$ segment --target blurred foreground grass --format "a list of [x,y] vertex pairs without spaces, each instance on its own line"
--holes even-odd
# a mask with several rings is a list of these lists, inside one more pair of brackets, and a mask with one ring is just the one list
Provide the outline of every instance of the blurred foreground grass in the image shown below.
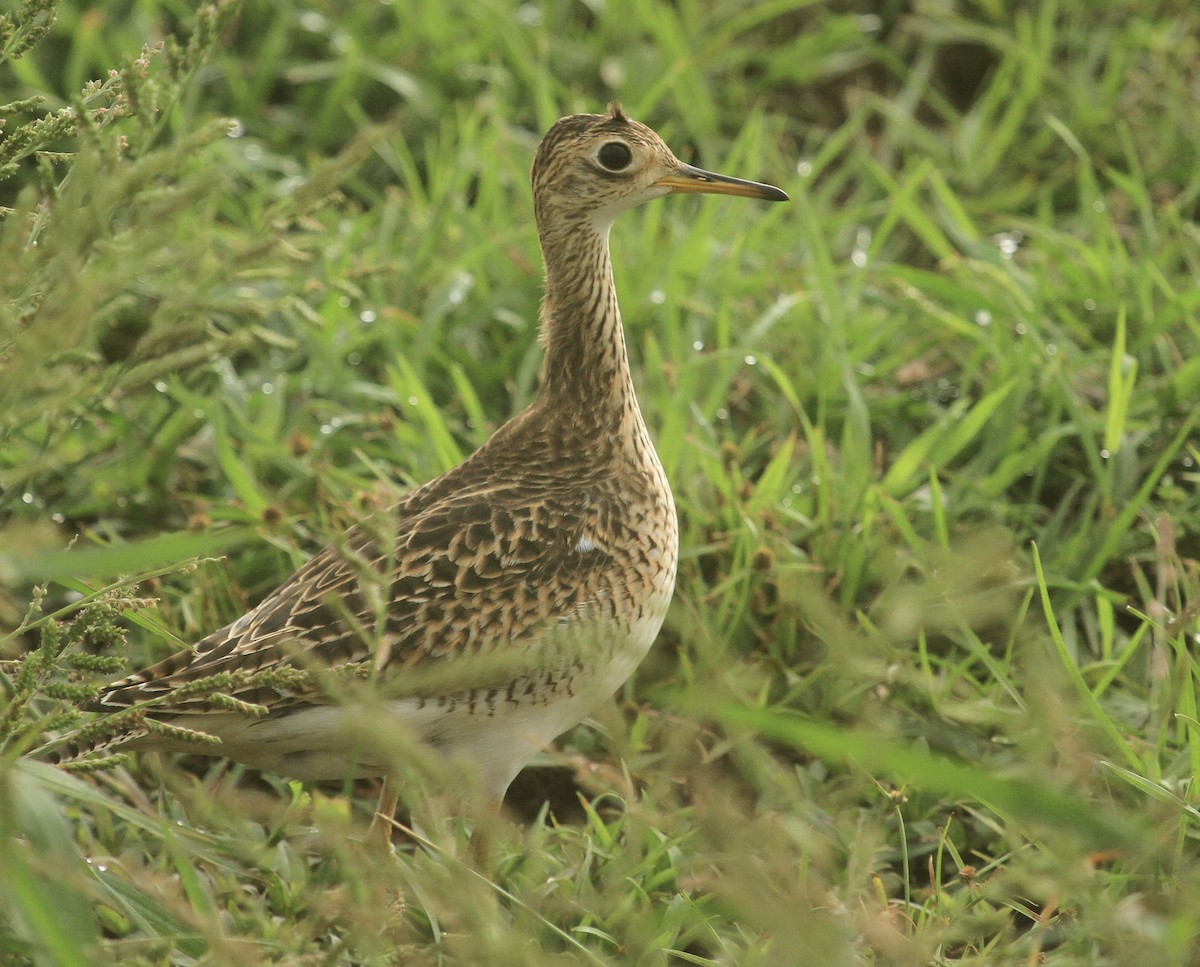
[[[0,964],[1005,964],[1190,965],[1200,960],[1200,720],[1196,701],[1197,471],[1200,14],[1189,3],[917,4],[618,2],[580,5],[231,2],[201,9],[165,0],[68,7],[32,0],[7,13],[0,49],[0,533]],[[670,199],[627,216],[614,228],[614,258],[641,399],[680,505],[684,557],[673,611],[651,657],[612,707],[565,738],[513,799],[522,825],[493,829],[487,865],[471,866],[463,826],[417,795],[413,805],[431,844],[380,856],[360,841],[370,791],[312,789],[220,764],[136,762],[96,775],[69,775],[22,758],[45,728],[71,729],[82,680],[102,673],[93,653],[147,662],[235,617],[382,495],[450,467],[533,394],[540,271],[526,172],[540,133],[563,112],[600,109],[610,97],[661,131],[687,161],[786,187],[794,203],[760,210],[718,199]]]

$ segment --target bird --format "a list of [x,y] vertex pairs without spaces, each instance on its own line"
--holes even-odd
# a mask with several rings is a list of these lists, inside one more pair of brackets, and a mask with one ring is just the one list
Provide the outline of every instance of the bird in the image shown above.
[[[439,759],[464,763],[485,797],[499,804],[516,774],[543,748],[594,711],[626,681],[654,643],[673,595],[678,557],[678,525],[672,493],[635,395],[610,259],[609,231],[615,217],[634,206],[671,194],[710,193],[781,202],[789,196],[777,187],[712,173],[680,161],[659,135],[612,103],[604,114],[574,114],[555,121],[539,144],[531,169],[533,208],[545,268],[539,335],[544,357],[535,398],[459,465],[403,495],[390,509],[359,523],[310,559],[250,611],[190,647],[102,688],[89,708],[124,724],[89,751],[118,747],[211,754],[302,781],[396,776],[394,735],[406,734]],[[367,728],[353,706],[360,682],[377,689],[379,714]]]

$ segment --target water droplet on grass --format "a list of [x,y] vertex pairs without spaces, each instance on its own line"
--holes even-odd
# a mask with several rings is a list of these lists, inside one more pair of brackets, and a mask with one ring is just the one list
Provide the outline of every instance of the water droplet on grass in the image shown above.
[[1003,259],[1008,260],[1012,259],[1018,250],[1024,237],[1022,232],[1017,231],[999,233],[993,236],[993,240],[997,246]]
[[447,300],[450,305],[457,306],[463,303],[474,284],[474,276],[467,272],[461,271],[455,274],[447,294]]
[[868,261],[868,250],[870,246],[872,237],[871,231],[865,227],[859,227],[856,231],[855,244],[851,254],[851,263],[860,268],[865,267]]

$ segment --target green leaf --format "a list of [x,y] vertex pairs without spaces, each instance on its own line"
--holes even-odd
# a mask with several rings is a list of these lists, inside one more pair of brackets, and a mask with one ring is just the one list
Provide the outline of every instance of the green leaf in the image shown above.
[[714,710],[715,717],[728,726],[747,728],[830,762],[854,766],[897,783],[910,783],[926,791],[947,796],[978,801],[999,814],[1028,823],[1053,826],[1065,833],[1079,833],[1095,849],[1137,844],[1139,830],[1131,827],[1127,817],[1117,818],[1093,802],[1021,776],[1003,776],[990,769],[956,761],[940,755],[898,743],[884,735],[848,730],[769,710],[725,703]]
[[253,531],[246,528],[225,528],[217,532],[201,534],[186,532],[165,534],[132,544],[114,544],[109,546],[35,552],[17,557],[0,551],[0,580],[11,582],[33,582],[71,578],[106,578],[145,571],[170,563],[182,563],[192,558],[219,554],[249,542],[253,539]]

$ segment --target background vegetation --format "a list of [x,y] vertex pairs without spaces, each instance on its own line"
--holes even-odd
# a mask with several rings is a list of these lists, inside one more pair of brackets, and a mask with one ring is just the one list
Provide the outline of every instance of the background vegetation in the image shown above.
[[[1196,702],[1200,213],[1200,13],[1193,2],[747,2],[226,2],[199,10],[179,0],[26,1],[0,25],[0,635],[0,962],[6,965],[447,964],[1191,965],[1200,960],[1200,725]],[[536,384],[540,270],[526,171],[540,134],[561,113],[599,109],[615,95],[692,162],[786,187],[793,204],[764,207],[736,199],[668,199],[625,217],[614,230],[614,256],[640,395],[679,503],[684,549],[676,598],[656,650],[613,705],[563,739],[509,796],[519,823],[491,829],[486,857],[466,851],[466,823],[413,796],[430,842],[388,854],[362,841],[371,789],[313,789],[217,762],[133,760],[98,774],[69,774],[30,759],[48,733],[77,730],[90,683],[163,654],[235,617],[385,492],[445,470],[530,399]]]

